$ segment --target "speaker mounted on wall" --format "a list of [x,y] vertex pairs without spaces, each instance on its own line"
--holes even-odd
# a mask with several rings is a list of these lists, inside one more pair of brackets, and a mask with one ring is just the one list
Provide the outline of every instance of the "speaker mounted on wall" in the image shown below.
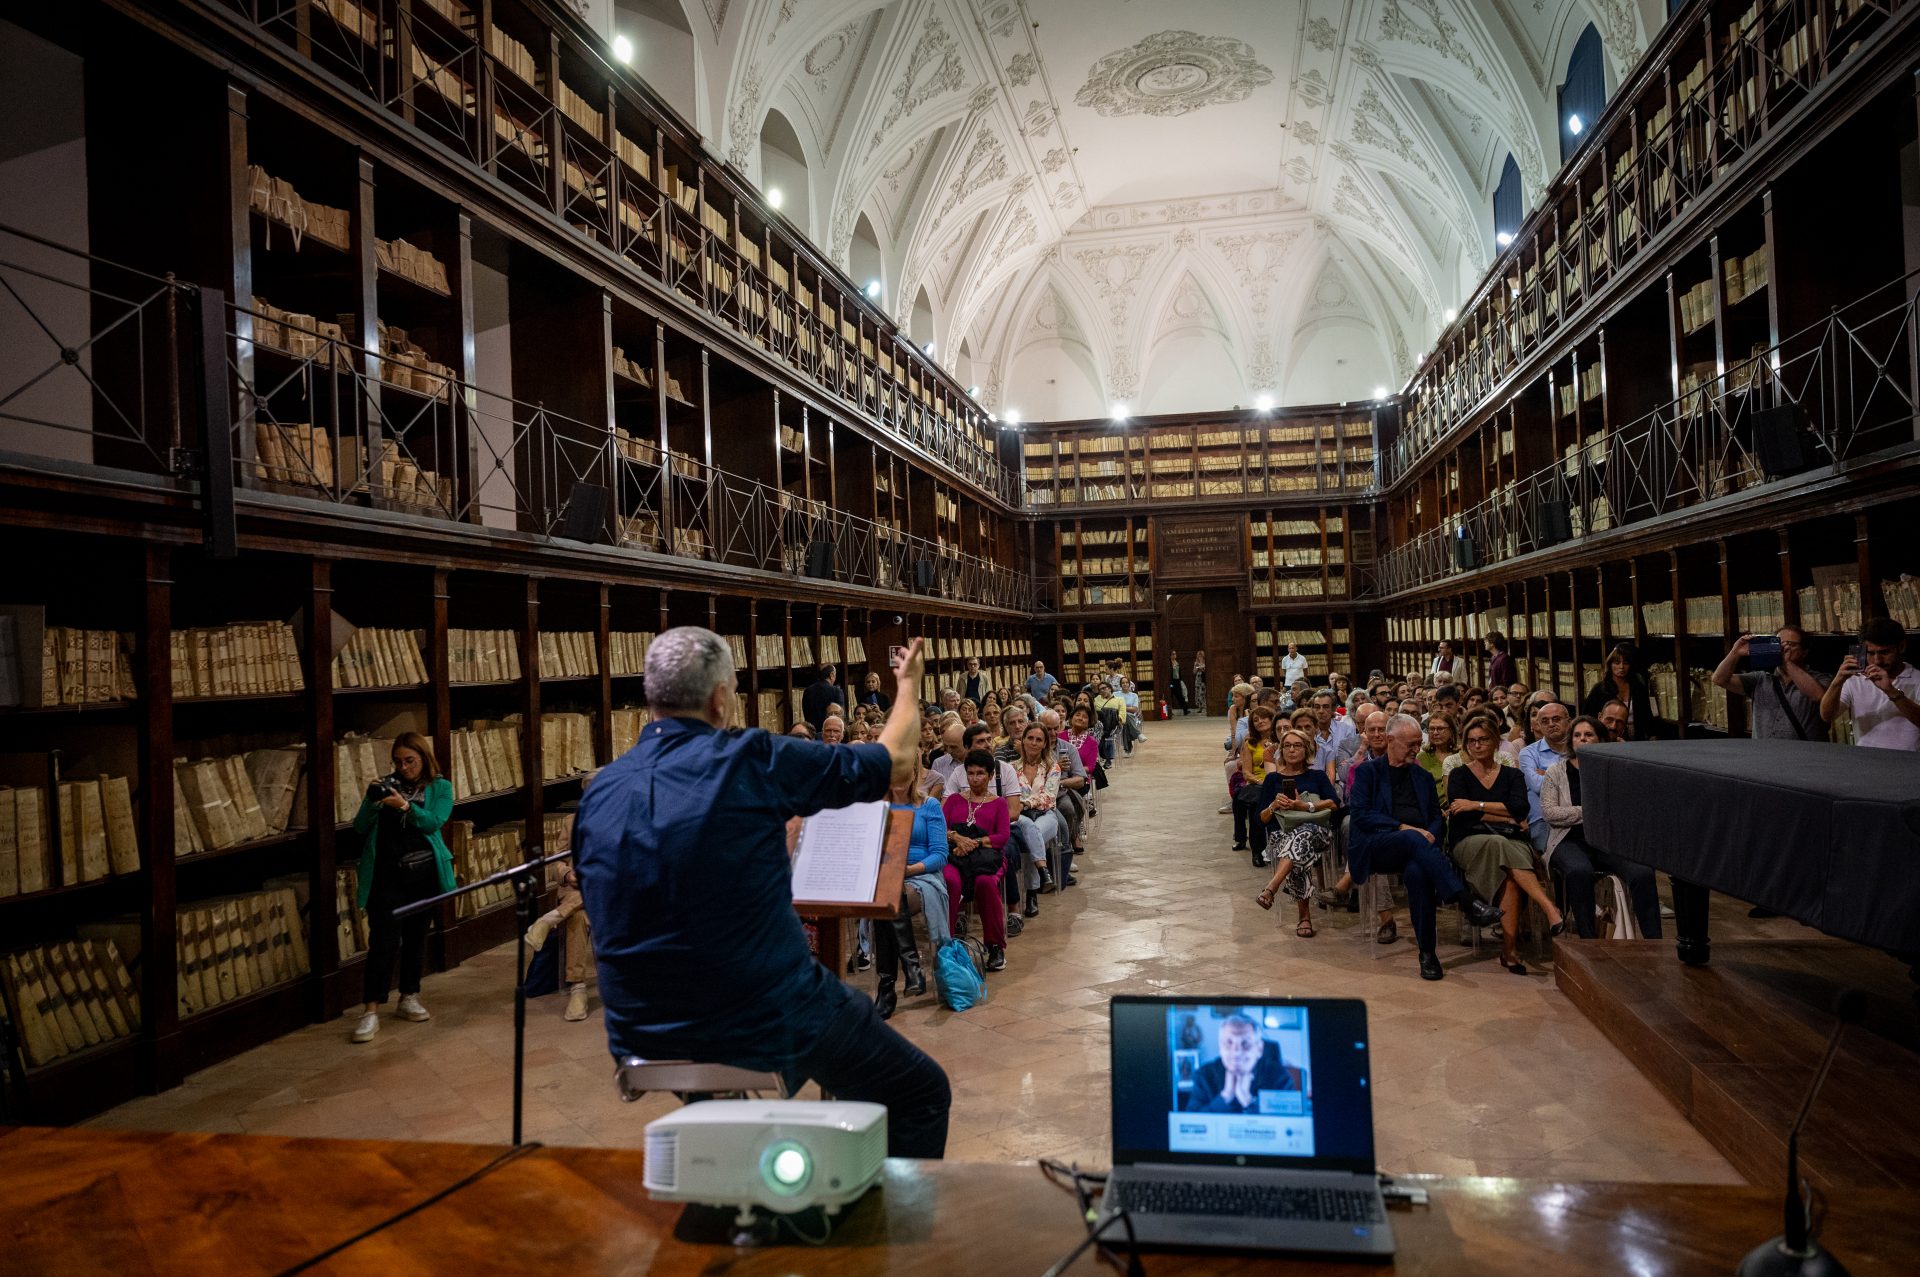
[[562,529],[560,535],[568,539],[585,542],[603,542],[607,540],[607,516],[611,495],[608,487],[589,483],[575,483],[570,490],[564,512]]
[[1813,463],[1809,448],[1808,431],[1797,408],[1786,405],[1754,412],[1749,419],[1751,447],[1763,473],[1769,480],[1789,476],[1810,469]]
[[913,569],[914,588],[921,592],[930,592],[935,587],[935,563],[929,559],[915,559]]
[[814,540],[808,543],[805,570],[805,575],[810,578],[819,579],[835,579],[835,570],[834,563],[837,547],[835,542],[828,540]]
[[1479,567],[1476,544],[1466,534],[1465,529],[1460,529],[1455,536],[1453,557],[1455,568],[1464,571]]
[[1572,536],[1569,503],[1562,497],[1549,497],[1541,499],[1534,511],[1534,539],[1538,548],[1546,548],[1570,540]]

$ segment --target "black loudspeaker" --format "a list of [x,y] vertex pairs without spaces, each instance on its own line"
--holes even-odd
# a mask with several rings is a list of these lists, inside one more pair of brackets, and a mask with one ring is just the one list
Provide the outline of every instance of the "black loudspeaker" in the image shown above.
[[834,579],[834,560],[837,546],[834,542],[825,540],[814,540],[809,543],[806,556],[805,575],[810,578],[821,579]]
[[1454,541],[1454,564],[1458,570],[1472,570],[1479,566],[1476,546],[1472,540],[1463,535],[1457,535]]
[[1534,512],[1533,528],[1536,545],[1541,548],[1549,547],[1571,539],[1572,533],[1568,502],[1560,498],[1544,498],[1537,505]]
[[932,560],[924,559],[916,559],[914,563],[913,572],[914,588],[923,592],[931,591],[935,584],[935,565]]
[[1798,412],[1790,405],[1754,412],[1750,422],[1752,446],[1764,474],[1770,479],[1792,475],[1808,469],[1811,463],[1806,446],[1806,432],[1802,429]]
[[607,513],[611,494],[606,487],[588,483],[574,483],[565,508],[561,535],[566,538],[586,542],[597,542],[605,540]]

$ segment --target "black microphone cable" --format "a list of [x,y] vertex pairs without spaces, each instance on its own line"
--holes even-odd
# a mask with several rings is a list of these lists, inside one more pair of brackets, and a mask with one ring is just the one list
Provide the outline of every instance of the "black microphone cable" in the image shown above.
[[481,1167],[445,1188],[348,1238],[282,1270],[275,1277],[287,1277],[310,1270],[366,1239],[446,1199],[464,1188],[468,1187],[522,1156],[544,1146],[538,1142],[528,1142],[510,1148]]

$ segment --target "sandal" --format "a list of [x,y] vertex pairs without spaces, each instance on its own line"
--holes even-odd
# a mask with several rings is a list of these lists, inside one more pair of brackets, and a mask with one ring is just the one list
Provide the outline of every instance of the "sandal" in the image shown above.
[[1311,917],[1302,917],[1298,922],[1296,928],[1296,936],[1300,938],[1312,938],[1315,934],[1315,929]]
[[1275,901],[1275,896],[1271,889],[1261,889],[1256,898],[1258,903],[1263,910],[1271,910]]

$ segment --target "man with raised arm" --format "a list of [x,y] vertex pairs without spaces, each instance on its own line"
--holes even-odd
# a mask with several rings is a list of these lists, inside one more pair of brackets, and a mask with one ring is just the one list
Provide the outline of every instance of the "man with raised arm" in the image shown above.
[[829,746],[754,729],[724,729],[737,678],[726,639],[701,627],[680,627],[663,632],[648,647],[645,676],[652,716],[635,747],[602,771],[586,791],[573,829],[577,868],[592,927],[610,1048],[616,1060],[687,1060],[782,1072],[792,1091],[809,1078],[837,1097],[888,1106],[888,1155],[937,1158],[944,1154],[951,1089],[940,1066],[879,1019],[868,996],[849,988],[814,959],[793,906],[785,826],[790,818],[886,797],[889,788],[913,777],[918,745],[922,641],[916,640],[896,659],[896,692],[878,743]]

